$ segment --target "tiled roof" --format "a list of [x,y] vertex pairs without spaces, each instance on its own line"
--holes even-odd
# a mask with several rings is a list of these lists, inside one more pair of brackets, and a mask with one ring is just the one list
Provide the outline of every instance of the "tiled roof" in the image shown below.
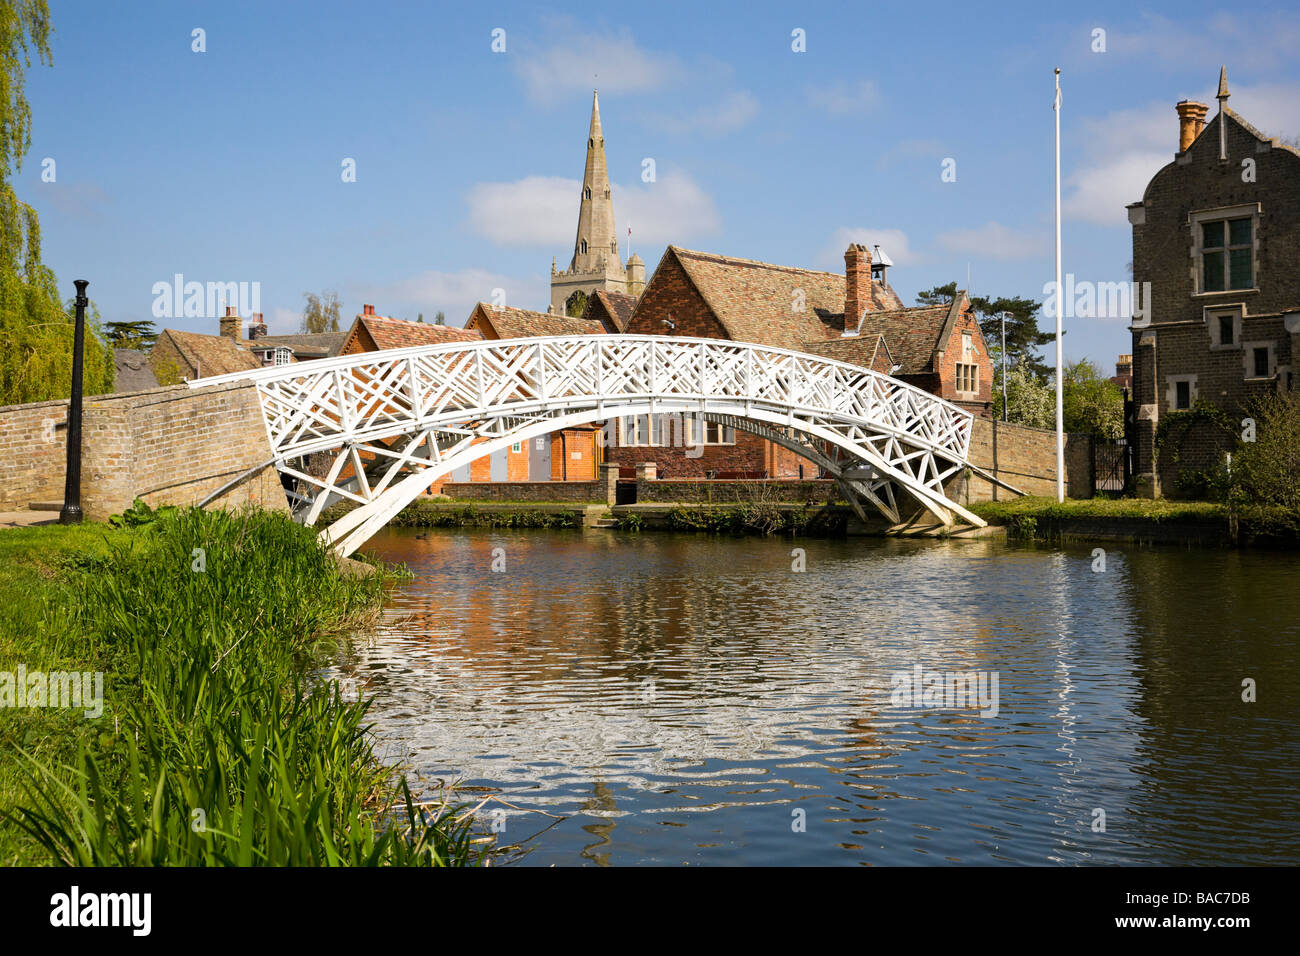
[[478,317],[485,317],[500,338],[515,338],[570,335],[604,334],[604,327],[597,321],[509,307],[496,309],[481,301],[475,308],[475,314],[471,321]]
[[256,339],[243,340],[240,344],[249,349],[263,349],[281,347],[291,348],[296,358],[320,358],[337,356],[348,337],[348,332],[326,332],[317,334],[305,334],[261,336]]
[[[669,246],[669,254],[674,254],[731,339],[786,348],[799,348],[802,343],[840,335],[847,282],[842,274],[795,268],[701,252]],[[871,283],[872,308],[902,308],[902,302],[887,285]],[[801,297],[804,310],[796,311]]]
[[375,315],[358,315],[351,330],[346,334],[343,348],[349,348],[353,351],[362,351],[364,343],[353,343],[362,330],[379,350],[462,342],[479,341],[482,337],[477,331],[448,326],[417,322]]
[[607,315],[616,332],[623,332],[627,328],[638,300],[636,296],[621,293],[598,290],[589,300],[583,319],[600,321],[597,316],[592,313],[597,308]]
[[831,359],[864,368],[872,369],[885,374],[891,374],[894,361],[887,341],[883,335],[878,334],[865,334],[804,344],[802,350]]
[[134,392],[157,388],[158,383],[154,373],[148,362],[148,357],[146,353],[131,349],[114,348],[114,361],[116,369],[115,392],[120,393]]
[[196,370],[195,376],[203,378],[235,372],[261,368],[261,361],[250,352],[242,348],[232,339],[226,336],[201,334],[170,329],[164,329],[160,336],[169,336],[178,351],[190,366]]
[[854,346],[841,344],[847,342],[873,341],[883,334],[893,361],[901,366],[898,375],[909,375],[935,371],[930,364],[935,353],[941,344],[954,306],[944,304],[866,313],[858,336],[829,342],[810,342],[803,346],[804,350],[850,362],[835,351],[853,352]]

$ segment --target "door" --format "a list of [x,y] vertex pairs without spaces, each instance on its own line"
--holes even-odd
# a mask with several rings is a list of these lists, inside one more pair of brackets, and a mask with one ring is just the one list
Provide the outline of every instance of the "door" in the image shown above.
[[492,453],[490,457],[490,482],[504,482],[508,480],[508,460],[509,450],[507,446]]
[[459,483],[464,482],[468,482],[471,480],[470,473],[470,464],[467,463],[451,471],[451,481]]
[[532,439],[529,446],[529,481],[550,481],[552,474],[551,451],[551,435],[544,435]]

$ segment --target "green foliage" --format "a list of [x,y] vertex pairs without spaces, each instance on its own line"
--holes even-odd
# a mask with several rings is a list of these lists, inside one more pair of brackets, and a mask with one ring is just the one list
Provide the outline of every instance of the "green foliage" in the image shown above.
[[639,533],[644,528],[644,521],[641,515],[635,512],[627,512],[615,516],[617,530],[635,533]]
[[[1007,369],[1007,398],[1008,418],[1010,422],[1036,428],[1051,429],[1055,428],[1055,393],[1052,385],[1022,365]],[[999,420],[1003,419],[1000,381],[993,391],[994,399],[994,417]]]
[[1095,364],[1086,359],[1066,365],[1063,398],[1064,431],[1071,433],[1083,433],[1106,439],[1117,439],[1124,436],[1123,390],[1105,377]]
[[1261,505],[1277,505],[1287,509],[1300,510],[1300,393],[1290,392],[1265,396],[1255,401],[1250,410],[1256,424],[1255,441],[1239,441],[1231,463],[1233,484],[1240,488],[1245,500]]
[[[442,865],[479,860],[466,813],[445,803],[416,807],[405,785],[377,760],[367,734],[366,703],[343,700],[336,683],[314,678],[326,635],[372,622],[379,610],[386,575],[344,576],[309,529],[276,514],[160,510],[134,531],[108,531],[97,563],[53,584],[71,597],[70,610],[59,613],[53,601],[27,627],[63,635],[79,668],[105,669],[105,713],[67,747],[39,753],[21,745],[3,761],[7,773],[23,772],[22,796],[16,806],[0,806],[7,836],[17,830],[53,864],[72,865]],[[206,554],[205,571],[192,569],[196,548]]]
[[1236,422],[1225,412],[1217,406],[1199,397],[1189,409],[1167,413],[1160,419],[1155,436],[1156,459],[1162,464],[1168,462],[1176,464],[1180,461],[1182,444],[1192,426],[1205,424],[1225,435],[1235,435]]
[[742,502],[734,505],[678,505],[669,511],[666,522],[668,528],[674,531],[737,535],[756,534],[767,536],[778,533],[812,536],[830,536],[843,534],[847,523],[847,516],[838,510],[810,505],[803,505],[797,508],[781,508],[770,504]]
[[[1018,297],[1005,297],[969,296],[971,304],[979,319],[980,327],[995,368],[1000,367],[1002,321],[999,314],[1006,312],[1006,334],[1008,367],[1025,367],[1035,378],[1045,378],[1050,370],[1038,354],[1037,349],[1054,340],[1054,334],[1042,332],[1038,326],[1037,315],[1043,304],[1035,300]],[[935,305],[952,301],[959,289],[955,281],[919,293],[917,298],[920,305]]]
[[[74,322],[71,314],[62,309],[55,274],[41,263],[40,230],[35,210],[18,198],[11,185],[11,175],[19,171],[30,142],[32,115],[25,93],[25,74],[34,52],[40,62],[49,64],[49,12],[45,0],[21,0],[0,5],[0,344],[0,405],[68,398],[70,394]],[[114,372],[112,356],[94,320],[87,319],[82,388],[88,396],[112,391]]]
[[337,292],[326,292],[319,296],[308,291],[304,296],[305,300],[300,329],[302,333],[315,334],[340,331],[340,317],[341,303]]
[[435,315],[434,325],[446,325],[446,315],[442,310],[438,310]]
[[421,502],[402,510],[390,523],[395,526],[417,527],[547,528],[551,529],[574,528],[580,525],[580,518],[573,510],[543,510],[523,508],[517,510],[481,509],[473,505],[450,507],[427,506]]
[[108,523],[113,527],[134,528],[153,523],[161,518],[173,516],[178,509],[174,506],[164,505],[156,510],[152,509],[143,499],[136,498],[131,507],[119,515],[109,516]]
[[581,290],[577,290],[570,296],[566,302],[566,315],[570,317],[580,318],[585,312],[588,302],[588,297],[586,293]]
[[122,322],[103,323],[104,334],[110,347],[147,351],[152,348],[158,336],[158,332],[153,322],[148,319]]

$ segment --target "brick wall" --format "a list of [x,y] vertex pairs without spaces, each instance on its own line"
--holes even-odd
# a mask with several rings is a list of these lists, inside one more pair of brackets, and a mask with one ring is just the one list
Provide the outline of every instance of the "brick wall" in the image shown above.
[[843,501],[836,492],[834,482],[829,480],[768,480],[764,481],[742,480],[659,480],[648,481],[637,479],[637,503],[727,503],[765,499],[777,502],[805,503],[810,501],[820,504]]
[[[253,385],[236,383],[195,390],[183,385],[122,395],[88,398],[83,403],[82,508],[90,520],[102,520],[129,507],[136,496],[151,504],[191,504],[271,457],[263,420]],[[67,400],[0,409],[0,510],[23,510],[33,501],[62,501],[65,463]],[[279,510],[288,508],[276,470],[267,467],[218,500],[221,507],[235,507],[250,503]]]
[[[1056,432],[976,417],[973,424],[968,460],[1029,495],[1056,496]],[[1066,497],[1085,498],[1092,497],[1091,454],[1091,437],[1086,435],[1066,434]],[[966,487],[950,487],[950,494],[959,502],[1015,498],[1014,494],[972,474]]]
[[603,502],[613,506],[616,500],[617,466],[601,467],[601,477],[593,481],[558,481],[464,482],[447,482],[442,485],[442,493],[454,499],[529,502]]

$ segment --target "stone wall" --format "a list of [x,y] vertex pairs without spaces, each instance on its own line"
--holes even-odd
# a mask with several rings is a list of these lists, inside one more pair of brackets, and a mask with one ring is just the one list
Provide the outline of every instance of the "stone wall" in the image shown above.
[[[195,503],[270,457],[265,427],[254,387],[246,383],[232,383],[195,390],[183,385],[126,394],[85,398],[83,403],[82,508],[89,520],[102,520],[129,507],[137,496],[151,505]],[[24,510],[33,502],[62,502],[65,471],[67,400],[0,408],[0,510]],[[265,467],[217,501],[222,508],[251,504],[278,510],[288,508],[276,470]]]
[[615,504],[618,466],[612,465],[600,465],[601,477],[594,481],[535,481],[479,482],[447,482],[442,485],[442,493],[454,499],[513,502],[604,502],[610,505]]
[[637,478],[637,503],[703,503],[726,504],[740,502],[763,501],[825,504],[834,501],[844,501],[836,494],[834,482],[830,480],[647,480]]
[[[1056,432],[976,417],[973,424],[968,461],[1029,495],[1056,496]],[[1093,481],[1091,473],[1091,437],[1083,434],[1066,434],[1066,497],[1089,498],[1093,496]],[[951,489],[957,501],[1006,500],[1017,496],[972,473],[965,488]]]

